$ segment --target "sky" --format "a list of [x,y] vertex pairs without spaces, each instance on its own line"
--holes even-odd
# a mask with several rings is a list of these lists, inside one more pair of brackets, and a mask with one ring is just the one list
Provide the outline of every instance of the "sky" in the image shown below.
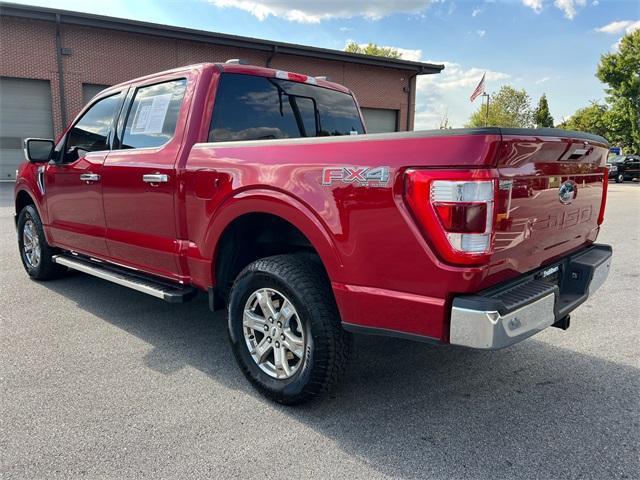
[[109,0],[41,0],[13,1],[19,3],[51,7],[198,29],[342,50],[350,40],[362,44],[370,42],[399,49],[405,59],[445,64],[445,70],[440,75],[425,75],[418,78],[416,102],[416,129],[438,128],[445,116],[452,127],[463,127],[469,116],[480,106],[481,98],[471,104],[468,97],[486,71],[486,89],[491,94],[506,84],[527,91],[536,105],[543,92],[547,95],[552,116],[557,124],[572,115],[577,109],[605,98],[603,86],[594,75],[601,54],[614,51],[622,35],[640,27],[640,0],[324,0],[320,1],[298,0]]

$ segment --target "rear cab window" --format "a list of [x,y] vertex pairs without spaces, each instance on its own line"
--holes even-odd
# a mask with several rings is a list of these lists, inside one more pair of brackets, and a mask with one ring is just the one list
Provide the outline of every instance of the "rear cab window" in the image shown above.
[[241,74],[223,73],[218,84],[208,139],[213,142],[311,137],[362,134],[364,130],[357,106],[353,97],[349,94],[327,88],[285,80]]
[[185,92],[187,83],[186,79],[182,78],[156,84],[138,87],[135,93],[125,121],[120,149],[154,148],[162,146],[171,140],[175,133],[180,109]]

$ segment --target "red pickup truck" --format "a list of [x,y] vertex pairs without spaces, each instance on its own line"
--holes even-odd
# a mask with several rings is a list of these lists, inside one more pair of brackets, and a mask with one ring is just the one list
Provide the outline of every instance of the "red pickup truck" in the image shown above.
[[109,88],[93,99],[58,140],[26,139],[27,162],[21,165],[15,189],[16,221],[21,259],[29,276],[45,281],[75,269],[172,302],[186,302],[199,291],[208,292],[210,309],[228,308],[228,332],[240,369],[259,390],[276,401],[293,405],[327,390],[344,372],[354,331],[484,349],[505,348],[551,326],[567,329],[570,313],[603,283],[609,272],[612,248],[594,243],[603,220],[606,198],[608,145],[602,137],[563,130],[482,128],[367,135],[361,113],[352,93],[344,86],[301,74],[235,64],[200,64],[151,75]]

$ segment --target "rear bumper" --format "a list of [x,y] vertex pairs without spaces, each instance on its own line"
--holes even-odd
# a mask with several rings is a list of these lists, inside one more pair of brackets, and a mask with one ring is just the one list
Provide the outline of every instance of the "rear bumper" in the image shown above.
[[[452,305],[450,327],[450,344],[480,349],[495,350],[515,344],[556,323],[561,322],[603,284],[609,273],[613,249],[607,245],[594,245],[589,248],[567,257],[558,263],[509,282],[473,295],[455,297]],[[559,280],[557,284],[546,281],[541,277],[557,265],[559,269]]]

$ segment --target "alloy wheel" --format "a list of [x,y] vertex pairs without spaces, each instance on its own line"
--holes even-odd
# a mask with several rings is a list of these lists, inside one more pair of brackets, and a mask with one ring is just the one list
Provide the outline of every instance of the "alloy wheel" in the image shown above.
[[268,288],[262,288],[252,293],[247,300],[243,313],[243,329],[246,345],[252,358],[261,370],[270,376],[279,380],[291,378],[300,368],[304,362],[305,336],[301,320],[295,308],[288,298],[279,291]]
[[34,221],[30,217],[24,224],[22,233],[23,239],[23,250],[25,258],[31,268],[37,268],[40,263],[41,257],[41,249],[40,242]]

